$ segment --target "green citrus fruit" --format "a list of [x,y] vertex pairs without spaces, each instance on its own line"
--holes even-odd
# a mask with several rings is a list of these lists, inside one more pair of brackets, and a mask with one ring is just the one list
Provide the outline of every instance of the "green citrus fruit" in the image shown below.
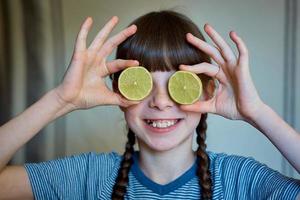
[[134,67],[130,67],[123,70],[119,77],[118,82],[118,86],[119,90],[124,97],[130,100],[141,100],[148,96],[150,93],[152,89],[152,78],[150,72],[145,69],[145,68],[141,66],[138,66]]
[[194,73],[186,71],[177,71],[169,78],[168,87],[169,93],[172,99],[176,102],[180,104],[192,104],[196,102],[200,97],[202,93],[202,83],[199,77]]

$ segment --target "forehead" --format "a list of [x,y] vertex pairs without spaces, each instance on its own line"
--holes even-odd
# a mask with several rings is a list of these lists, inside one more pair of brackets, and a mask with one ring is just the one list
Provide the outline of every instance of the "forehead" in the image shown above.
[[164,82],[168,80],[172,74],[176,72],[177,71],[174,70],[170,71],[160,71],[150,72],[153,80],[153,82]]

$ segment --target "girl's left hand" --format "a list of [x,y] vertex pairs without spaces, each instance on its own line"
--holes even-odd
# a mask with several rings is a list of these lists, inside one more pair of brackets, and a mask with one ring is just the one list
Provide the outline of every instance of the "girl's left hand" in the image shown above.
[[231,31],[229,35],[232,40],[235,44],[238,50],[238,56],[236,56],[229,45],[225,41],[210,25],[207,24],[203,27],[205,31],[215,44],[215,47],[189,33],[187,35],[187,41],[211,57],[218,65],[218,66],[208,63],[202,63],[191,66],[181,64],[180,69],[194,72],[198,74],[203,73],[217,79],[219,82],[219,86],[214,97],[205,101],[201,100],[191,105],[181,105],[180,107],[184,110],[189,111],[206,113],[207,112],[217,114],[229,119],[233,119],[249,121],[254,117],[263,105],[263,103],[258,94],[251,78],[249,68],[249,57],[247,47],[243,41],[235,32]]

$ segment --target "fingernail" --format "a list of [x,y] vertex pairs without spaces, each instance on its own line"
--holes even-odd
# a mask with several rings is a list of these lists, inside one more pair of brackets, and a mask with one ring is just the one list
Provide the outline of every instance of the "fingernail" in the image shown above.
[[130,103],[129,101],[126,105],[126,107],[134,106],[135,105],[139,103],[140,102],[132,101]]
[[231,35],[232,34],[236,36],[238,36],[236,32],[235,31],[231,31]]
[[188,68],[188,66],[186,65],[180,65],[180,68]]
[[113,16],[112,19],[118,21],[119,18],[117,16]]
[[91,16],[88,16],[86,19],[86,21],[92,21],[93,20]]
[[137,26],[134,24],[129,27],[129,28],[133,29],[135,32],[137,30]]
[[208,23],[205,23],[204,28],[205,31],[208,27],[209,29],[209,26],[212,26]]
[[184,110],[186,106],[184,105],[179,105],[180,109]]
[[187,33],[187,37],[192,37],[193,35],[191,33]]

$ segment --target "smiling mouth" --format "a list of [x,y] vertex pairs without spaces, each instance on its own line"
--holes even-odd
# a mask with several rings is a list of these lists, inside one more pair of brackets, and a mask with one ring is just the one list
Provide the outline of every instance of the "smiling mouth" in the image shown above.
[[167,128],[174,126],[182,120],[181,118],[177,119],[144,119],[145,123],[149,126],[153,127],[154,128],[158,128],[162,129]]

